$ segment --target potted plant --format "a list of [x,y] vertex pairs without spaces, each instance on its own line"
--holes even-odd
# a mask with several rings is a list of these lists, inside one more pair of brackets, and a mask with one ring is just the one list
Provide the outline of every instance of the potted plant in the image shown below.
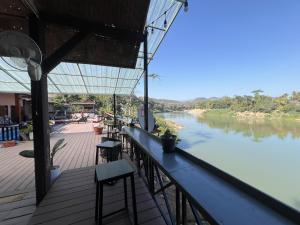
[[33,140],[33,129],[32,124],[28,124],[26,125],[20,129],[20,136],[21,136],[23,140],[27,141],[28,140]]
[[33,128],[32,124],[28,124],[27,127],[29,136],[29,140],[33,140],[34,136],[33,138]]
[[129,123],[129,127],[135,127],[135,124],[134,119],[131,118],[130,122]]
[[51,178],[51,182],[55,181],[55,180],[61,173],[59,166],[57,165],[54,166],[53,162],[54,158],[54,157],[58,151],[64,148],[67,144],[68,143],[64,143],[65,139],[63,138],[61,139],[59,139],[54,145],[51,151],[50,156],[50,166]]
[[161,137],[161,141],[163,149],[164,152],[169,153],[173,152],[175,151],[175,147],[177,138],[177,136],[172,134],[168,128],[163,135]]
[[94,126],[94,131],[96,135],[98,135],[102,134],[104,127],[100,125],[102,124],[100,123],[96,126]]

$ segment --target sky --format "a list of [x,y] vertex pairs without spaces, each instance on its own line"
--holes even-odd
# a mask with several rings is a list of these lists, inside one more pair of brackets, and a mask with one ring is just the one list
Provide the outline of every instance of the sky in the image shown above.
[[[189,11],[186,13],[182,10],[177,17],[149,67],[149,74],[155,73],[159,75],[160,79],[149,79],[149,97],[182,100],[189,100],[198,97],[218,97],[251,94],[251,90],[262,89],[266,95],[278,96],[284,93],[290,93],[295,90],[300,91],[300,0],[189,0]],[[135,91],[138,96],[143,95],[143,79]]]

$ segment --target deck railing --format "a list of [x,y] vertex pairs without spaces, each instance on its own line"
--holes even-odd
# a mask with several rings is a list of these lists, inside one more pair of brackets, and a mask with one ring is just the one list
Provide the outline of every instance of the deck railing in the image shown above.
[[0,128],[0,141],[17,140],[19,140],[19,126],[18,124],[16,125],[1,125]]
[[[274,225],[293,224],[299,224],[300,218],[299,212],[237,179],[205,162],[179,149],[174,153],[163,153],[159,138],[156,137],[139,128],[124,128],[131,142],[130,155],[131,160],[135,160],[139,175],[143,177],[153,197],[165,220],[168,225],[183,224],[188,224],[188,218],[191,223],[202,224],[209,222],[209,224],[237,225],[270,224]],[[162,201],[164,201],[164,206],[162,207]]]

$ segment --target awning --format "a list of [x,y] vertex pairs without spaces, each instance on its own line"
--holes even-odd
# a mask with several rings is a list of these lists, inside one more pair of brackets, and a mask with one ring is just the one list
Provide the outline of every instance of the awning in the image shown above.
[[[48,92],[53,94],[82,94],[109,95],[113,94],[122,95],[128,95],[132,94],[139,80],[143,74],[143,44],[141,44],[138,53],[136,63],[134,68],[97,65],[69,62],[62,62],[48,74]],[[182,3],[175,0],[151,0],[148,12],[146,25],[149,25],[154,28],[152,33],[152,28],[149,28],[148,43],[148,51],[149,63],[150,63],[181,7]],[[30,93],[30,79],[26,71],[21,71],[10,66],[1,59],[0,60],[0,92],[19,93]],[[165,18],[168,26],[164,27]]]

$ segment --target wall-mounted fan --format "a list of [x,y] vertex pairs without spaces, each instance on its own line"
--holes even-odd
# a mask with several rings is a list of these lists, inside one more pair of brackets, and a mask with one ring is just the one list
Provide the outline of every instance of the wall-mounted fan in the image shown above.
[[41,70],[42,54],[40,49],[36,43],[27,35],[19,32],[13,31],[4,31],[0,33],[0,55],[3,60],[10,66],[19,70],[27,70],[31,80],[36,80],[34,81],[40,80],[41,76]]

